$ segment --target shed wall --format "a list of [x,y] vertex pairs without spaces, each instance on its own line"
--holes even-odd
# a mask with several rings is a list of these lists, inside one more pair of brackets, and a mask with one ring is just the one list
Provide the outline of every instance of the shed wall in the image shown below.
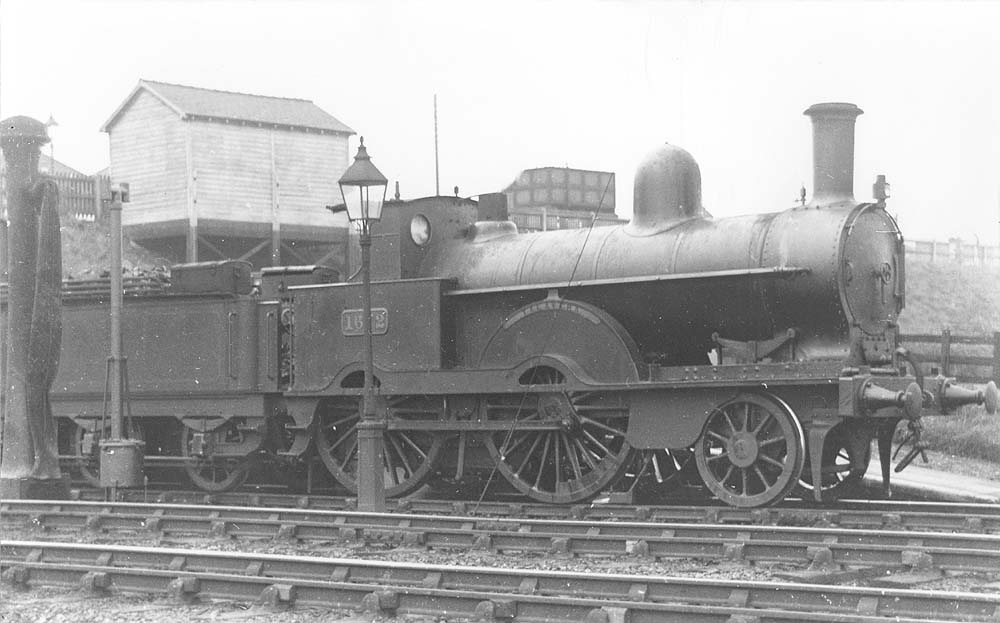
[[131,201],[123,211],[123,225],[159,222],[186,217],[186,167],[184,135],[185,129],[178,115],[156,97],[146,91],[140,91],[110,130],[111,180],[129,182]]
[[332,227],[340,223],[322,209],[340,193],[336,182],[347,167],[347,140],[345,136],[273,129],[231,123],[187,121],[191,133],[193,169],[196,179],[196,209],[198,218],[256,223],[272,223],[272,205],[276,201],[280,224]]
[[330,223],[336,222],[322,207],[339,202],[340,190],[337,182],[349,165],[348,138],[342,135],[324,135],[274,131],[276,159],[276,172],[279,185],[279,195],[281,223],[307,225],[321,221],[316,217],[317,208],[324,219],[328,218]]

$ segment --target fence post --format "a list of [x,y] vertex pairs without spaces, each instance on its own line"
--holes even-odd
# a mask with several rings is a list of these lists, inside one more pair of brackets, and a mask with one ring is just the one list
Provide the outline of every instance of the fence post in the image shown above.
[[999,381],[1000,381],[1000,331],[995,331],[993,335],[993,379]]
[[948,376],[950,375],[951,359],[950,347],[951,343],[951,333],[950,329],[946,328],[942,330],[941,345],[941,375]]
[[93,175],[92,180],[95,222],[100,222],[102,215],[102,179],[100,175]]

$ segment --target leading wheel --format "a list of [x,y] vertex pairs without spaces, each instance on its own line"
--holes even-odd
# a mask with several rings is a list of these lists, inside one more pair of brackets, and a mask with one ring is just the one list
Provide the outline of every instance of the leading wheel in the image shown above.
[[213,456],[212,447],[218,444],[240,444],[243,440],[243,435],[235,422],[228,421],[214,430],[205,432],[195,431],[185,425],[182,442],[182,456],[190,461],[185,461],[184,468],[193,484],[204,491],[213,492],[224,492],[242,485],[248,477],[251,466],[251,459],[247,456],[223,457]]
[[803,468],[805,453],[804,438],[800,424],[790,408],[778,399],[769,395],[745,393],[721,405],[710,414],[701,437],[695,446],[695,456],[698,470],[706,486],[721,500],[735,507],[755,507],[769,504],[782,499],[798,481]]
[[[443,436],[432,431],[410,430],[387,430],[383,435],[383,478],[386,497],[404,496],[421,487],[434,472],[443,442]],[[358,442],[356,429],[361,416],[361,398],[353,396],[343,396],[325,402],[322,406],[315,438],[317,451],[324,464],[339,483],[353,493],[357,493]],[[386,406],[390,420],[440,420],[443,416],[443,405],[440,397],[407,396],[388,398]]]
[[[632,461],[633,450],[625,440],[629,410],[624,397],[616,393],[584,392],[572,393],[553,391],[539,394],[508,395],[486,398],[483,408],[487,420],[509,423],[509,429],[494,432],[486,437],[486,445],[500,472],[518,490],[536,500],[553,503],[576,503],[590,498],[615,482]],[[540,423],[553,427],[546,430],[531,430],[530,425]]]

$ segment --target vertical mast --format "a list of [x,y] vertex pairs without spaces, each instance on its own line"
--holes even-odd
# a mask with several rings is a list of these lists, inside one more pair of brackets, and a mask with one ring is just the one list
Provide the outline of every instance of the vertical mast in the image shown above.
[[435,196],[440,196],[439,179],[438,139],[438,128],[437,105],[437,97],[434,93],[434,145],[435,167]]

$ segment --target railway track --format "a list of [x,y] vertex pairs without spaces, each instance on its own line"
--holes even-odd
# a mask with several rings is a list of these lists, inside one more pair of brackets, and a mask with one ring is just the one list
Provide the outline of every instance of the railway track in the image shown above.
[[748,622],[787,621],[837,621],[843,623],[929,621],[995,621],[1000,611],[1000,595],[814,585],[810,584],[730,581],[682,578],[467,567],[171,549],[17,541],[2,543],[0,573],[6,582],[21,586],[46,585],[173,595],[179,599],[202,597],[264,602],[274,605],[316,605],[331,608],[354,608],[382,615],[429,614],[492,621],[586,621],[590,623],[690,621]]
[[[758,509],[742,509],[717,505],[657,505],[653,506],[595,503],[588,505],[563,506],[519,501],[494,501],[474,502],[407,498],[388,502],[394,512],[469,515],[496,517],[559,518],[777,525],[836,525],[844,528],[934,530],[1000,533],[1000,504],[866,500],[841,500],[834,506],[820,506],[800,500],[787,500],[777,507]],[[342,496],[306,495],[249,491],[209,494],[199,491],[160,491],[122,490],[122,501],[218,505],[335,510],[354,510],[356,499]],[[103,500],[104,492],[98,489],[74,489],[74,500]]]
[[224,506],[82,502],[6,501],[0,504],[0,521],[7,526],[25,526],[41,530],[141,531],[161,535],[281,539],[300,541],[347,541],[384,542],[429,548],[576,555],[632,556],[653,559],[690,558],[758,563],[781,562],[811,566],[800,575],[813,581],[876,576],[883,582],[894,582],[893,573],[996,572],[1000,567],[1000,535],[757,525],[740,525],[590,520],[485,518],[469,516],[410,514]]

